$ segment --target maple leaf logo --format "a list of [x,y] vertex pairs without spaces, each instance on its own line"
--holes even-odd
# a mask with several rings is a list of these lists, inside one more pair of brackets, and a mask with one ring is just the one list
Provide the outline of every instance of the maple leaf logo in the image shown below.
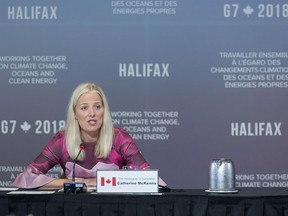
[[248,15],[246,16],[248,17],[253,13],[254,9],[249,5],[247,5],[243,10],[244,14]]
[[111,186],[116,186],[116,177],[112,177],[112,182],[110,178],[105,179],[107,178],[104,177],[101,177],[101,186],[105,186],[106,184],[110,185],[111,183]]
[[21,129],[26,133],[30,130],[31,126],[26,120],[25,122],[20,125]]

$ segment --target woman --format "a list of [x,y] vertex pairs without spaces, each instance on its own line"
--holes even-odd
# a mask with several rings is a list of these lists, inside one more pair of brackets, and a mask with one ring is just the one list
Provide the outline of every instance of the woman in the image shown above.
[[[143,157],[135,143],[129,134],[124,130],[113,126],[108,104],[106,97],[102,89],[97,85],[93,83],[82,83],[74,91],[71,97],[68,107],[67,120],[65,129],[58,131],[46,146],[38,157],[15,179],[13,183],[16,187],[23,188],[31,188],[46,187],[59,188],[63,187],[63,182],[71,182],[74,161],[80,151],[80,144],[84,143],[85,147],[80,154],[75,169],[76,181],[84,182],[88,186],[95,186],[96,182],[96,169],[120,169],[124,166],[129,166],[136,167],[140,169],[149,168],[149,165]],[[49,170],[57,164],[61,165],[66,178],[55,179],[45,175]]]

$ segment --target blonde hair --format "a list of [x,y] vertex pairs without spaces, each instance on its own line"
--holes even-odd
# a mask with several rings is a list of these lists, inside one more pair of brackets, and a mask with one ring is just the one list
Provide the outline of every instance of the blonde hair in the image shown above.
[[[82,143],[79,123],[78,122],[75,117],[75,108],[80,97],[82,95],[89,92],[95,92],[101,97],[104,109],[103,121],[102,125],[100,129],[100,134],[97,140],[95,150],[95,157],[107,158],[112,149],[114,133],[113,125],[108,103],[107,99],[102,88],[94,83],[87,82],[89,83],[83,83],[77,86],[73,92],[68,105],[67,117],[66,126],[66,146],[69,154],[72,159],[75,159],[80,149],[80,144]],[[83,150],[79,156],[79,160],[84,160],[85,155]]]

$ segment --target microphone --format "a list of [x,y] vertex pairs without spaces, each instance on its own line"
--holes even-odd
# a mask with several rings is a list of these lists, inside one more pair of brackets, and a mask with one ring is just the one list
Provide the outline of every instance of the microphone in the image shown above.
[[85,148],[85,144],[83,143],[80,144],[80,149],[75,159],[73,164],[72,177],[72,182],[68,182],[64,183],[63,188],[64,186],[64,193],[68,193],[68,194],[72,193],[73,194],[82,193],[87,191],[87,187],[85,183],[79,182],[75,182],[75,166],[78,160],[78,158],[80,154]]
[[85,144],[81,143],[80,145],[80,149],[75,159],[73,164],[72,177],[72,182],[75,182],[75,166],[78,160],[78,158],[80,154],[82,151],[83,150],[85,149]]

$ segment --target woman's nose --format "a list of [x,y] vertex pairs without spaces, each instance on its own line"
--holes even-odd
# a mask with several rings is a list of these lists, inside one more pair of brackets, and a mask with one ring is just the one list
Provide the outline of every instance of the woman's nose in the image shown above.
[[90,108],[89,111],[89,116],[95,116],[95,112],[93,108]]

